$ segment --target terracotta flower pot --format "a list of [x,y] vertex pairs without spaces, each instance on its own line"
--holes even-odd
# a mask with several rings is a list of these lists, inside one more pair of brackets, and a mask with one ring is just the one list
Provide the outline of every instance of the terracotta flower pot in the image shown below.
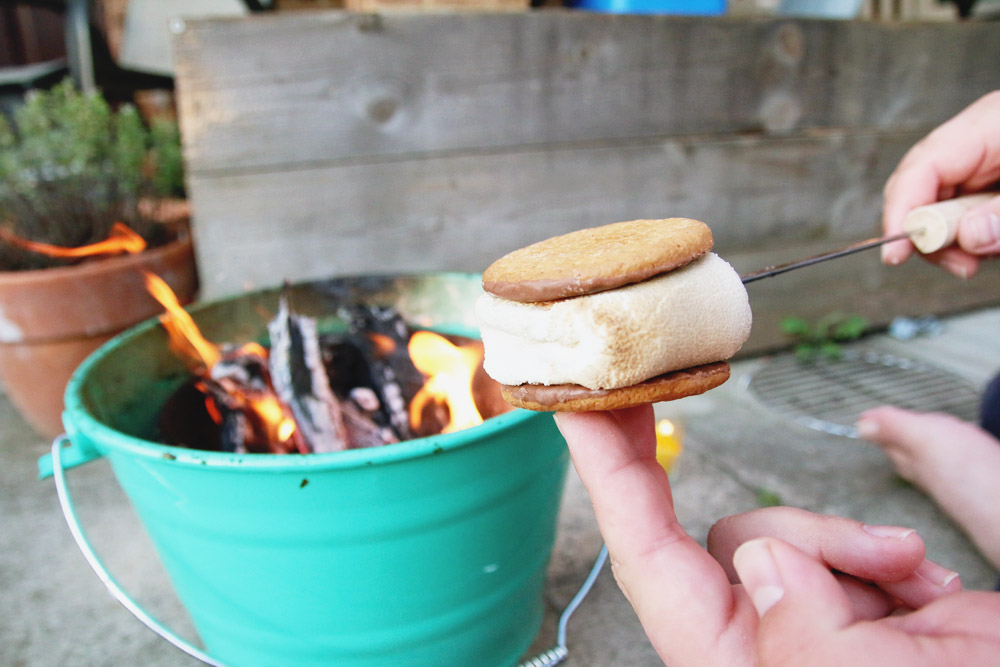
[[182,304],[193,302],[197,291],[198,283],[193,247],[189,237],[138,254],[105,258],[71,266],[32,271],[0,272],[0,379],[10,400],[26,420],[42,435],[52,438],[62,432],[63,394],[70,375],[85,357],[116,334],[139,322],[164,312],[163,308],[146,290],[142,271],[147,270],[157,274],[174,290]]

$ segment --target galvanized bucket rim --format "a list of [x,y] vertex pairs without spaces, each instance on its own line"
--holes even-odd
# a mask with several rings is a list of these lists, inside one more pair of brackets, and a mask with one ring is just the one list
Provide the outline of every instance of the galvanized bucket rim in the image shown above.
[[[147,459],[211,469],[215,471],[250,469],[257,471],[280,473],[289,471],[350,469],[374,465],[383,465],[431,456],[478,443],[488,442],[492,434],[518,425],[530,419],[552,417],[547,414],[518,409],[485,420],[482,424],[451,433],[441,434],[376,447],[317,454],[242,454],[202,450],[162,444],[125,433],[103,423],[88,411],[82,397],[82,388],[95,366],[121,346],[159,326],[158,318],[154,317],[121,333],[105,343],[80,364],[67,384],[64,401],[65,407],[63,419],[70,439],[78,434],[93,443],[105,454],[107,449]],[[199,302],[191,309],[193,313],[219,302]],[[466,277],[478,275],[458,272],[435,272],[440,276],[456,275]]]

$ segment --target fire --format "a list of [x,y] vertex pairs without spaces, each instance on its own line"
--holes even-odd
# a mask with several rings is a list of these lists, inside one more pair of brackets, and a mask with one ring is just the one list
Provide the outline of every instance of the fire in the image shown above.
[[[243,442],[255,451],[287,452],[291,451],[308,452],[311,448],[293,413],[272,386],[268,367],[269,351],[256,343],[250,343],[234,351],[223,348],[206,339],[167,283],[154,273],[143,271],[146,289],[166,310],[159,320],[168,334],[170,349],[182,359],[196,377],[194,386],[203,394],[206,412],[220,426],[234,412],[241,415],[251,441]],[[483,418],[475,401],[472,384],[482,359],[482,346],[457,346],[438,334],[421,330],[410,338],[408,349],[413,365],[428,378],[409,404],[410,427],[419,431],[426,410],[435,415],[433,428],[444,421],[443,434],[482,424]],[[117,253],[139,253],[147,247],[145,241],[125,224],[115,223],[104,242],[69,248],[24,239],[0,227],[0,239],[29,251],[61,258],[78,258]],[[396,343],[388,336],[369,331],[368,336],[378,357],[385,358],[393,353]],[[249,380],[233,370],[248,360],[259,369],[258,380]]]
[[209,370],[222,358],[218,346],[205,339],[189,314],[180,304],[175,294],[163,279],[150,272],[144,272],[147,290],[168,312],[159,318],[169,335],[171,348],[183,359],[200,362],[202,373]]
[[424,407],[431,402],[445,403],[449,408],[450,420],[441,432],[452,432],[480,424],[483,420],[473,398],[472,381],[482,357],[480,348],[456,346],[440,335],[427,331],[419,331],[411,337],[408,348],[411,359],[418,370],[429,378],[412,400],[410,408],[411,423],[415,428],[419,428]]
[[370,332],[366,335],[375,347],[376,355],[380,357],[387,357],[395,351],[396,345],[394,341],[388,336],[374,332]]
[[[154,273],[143,271],[147,291],[168,311],[159,319],[169,335],[171,349],[192,367],[192,371],[203,378],[198,384],[206,397],[205,404],[208,413],[217,424],[223,421],[219,406],[208,387],[210,381],[226,390],[226,402],[246,412],[262,429],[268,442],[283,445],[297,443],[295,422],[288,410],[275,395],[258,391],[250,391],[225,378],[211,379],[212,369],[223,357],[219,347],[205,339],[189,314],[180,304],[175,294],[166,282]],[[145,240],[123,223],[115,222],[106,240],[93,244],[69,248],[24,239],[0,227],[0,239],[27,250],[53,257],[78,258],[122,252],[136,254],[147,248]],[[236,354],[251,355],[263,360],[267,360],[268,352],[257,343],[247,343]]]
[[248,406],[261,420],[267,426],[271,442],[285,443],[292,439],[296,429],[295,421],[288,413],[287,409],[274,395],[265,395],[258,398],[248,399]]
[[[147,290],[168,312],[159,318],[169,336],[170,348],[192,367],[192,371],[204,378],[212,378],[212,370],[223,358],[220,348],[205,338],[191,316],[180,304],[175,294],[162,278],[150,272],[144,272]],[[292,447],[298,447],[295,421],[287,407],[274,394],[258,391],[251,391],[226,378],[213,378],[214,382],[225,390],[227,404],[250,414],[263,430],[268,444]],[[202,381],[202,391],[206,396],[205,406],[215,423],[222,423],[223,418],[213,393],[207,388],[207,381]],[[255,357],[265,362],[269,354],[264,346],[251,342],[240,347],[235,354],[240,356]]]
[[116,222],[112,227],[107,239],[93,244],[68,248],[30,240],[22,238],[4,229],[0,229],[0,238],[14,245],[29,251],[53,257],[66,258],[79,258],[105,254],[129,253],[134,254],[143,251],[146,247],[146,242],[141,236],[122,223]]

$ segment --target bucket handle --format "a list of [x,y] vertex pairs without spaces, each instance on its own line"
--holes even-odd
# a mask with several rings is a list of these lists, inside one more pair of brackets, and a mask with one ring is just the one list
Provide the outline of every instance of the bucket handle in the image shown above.
[[591,569],[582,585],[560,616],[558,624],[556,645],[540,654],[519,664],[518,667],[552,667],[561,663],[568,657],[569,651],[567,645],[567,630],[569,619],[583,601],[588,594],[608,559],[608,547],[604,543]]
[[[82,465],[103,456],[102,452],[92,445],[72,442],[65,433],[55,438],[60,445],[59,453],[60,453],[61,468],[65,470]],[[45,479],[54,475],[53,464],[54,454],[50,453],[40,457],[37,463],[39,475],[38,479]]]
[[[54,478],[57,495],[62,512],[75,542],[90,566],[104,584],[114,598],[148,628],[177,648],[194,658],[214,667],[225,667],[224,663],[218,661],[174,633],[159,622],[147,612],[124,591],[104,565],[91,546],[84,533],[76,515],[68,489],[62,455],[64,448],[73,449],[67,436],[63,434],[53,440],[51,452],[51,474]],[[67,463],[68,468],[100,456],[100,453],[80,461],[75,457]],[[45,470],[40,459],[39,464],[44,476]]]

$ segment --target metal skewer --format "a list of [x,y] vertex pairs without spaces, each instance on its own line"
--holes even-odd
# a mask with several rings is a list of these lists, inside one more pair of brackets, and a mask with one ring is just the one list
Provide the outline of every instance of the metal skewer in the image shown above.
[[924,254],[936,252],[952,244],[956,239],[959,221],[966,212],[973,208],[984,204],[996,196],[997,192],[985,192],[937,202],[913,209],[903,218],[902,226],[905,232],[894,235],[873,238],[853,244],[832,252],[768,268],[741,276],[741,280],[745,284],[764,278],[883,245],[890,242],[907,239],[911,240],[918,251]]
[[793,270],[809,266],[826,261],[880,246],[887,243],[911,238],[909,233],[903,233],[882,237],[877,237],[858,242],[837,250],[784,264],[770,267],[741,276],[741,280],[745,284],[761,279],[781,274]]

